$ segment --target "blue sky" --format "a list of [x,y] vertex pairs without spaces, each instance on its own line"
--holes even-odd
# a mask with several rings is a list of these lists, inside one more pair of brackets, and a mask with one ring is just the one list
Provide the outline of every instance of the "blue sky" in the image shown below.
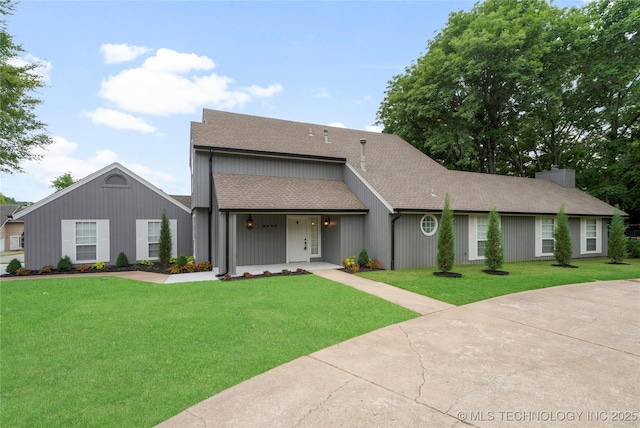
[[[24,162],[24,174],[1,174],[1,193],[19,200],[35,202],[52,193],[51,180],[69,171],[78,180],[113,162],[119,162],[170,194],[190,194],[189,145],[190,121],[200,121],[204,108],[371,131],[389,79],[400,73],[426,51],[427,43],[446,25],[449,13],[473,8],[473,1],[254,1],[44,1],[22,0],[7,21],[8,31],[25,50],[24,61],[39,61],[47,87],[38,93],[43,103],[36,111],[55,141],[43,154],[41,162]],[[582,6],[582,0],[554,2],[559,6]]]

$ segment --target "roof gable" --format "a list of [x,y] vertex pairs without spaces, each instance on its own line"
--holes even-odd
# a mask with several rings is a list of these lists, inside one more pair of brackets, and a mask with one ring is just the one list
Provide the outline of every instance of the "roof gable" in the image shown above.
[[[67,187],[54,193],[27,207],[14,215],[14,218],[20,218],[81,187],[101,176],[106,175],[105,182],[106,185],[117,186],[122,184],[118,178],[110,179],[119,173],[123,173],[130,178],[138,182],[153,192],[166,199],[173,204],[187,212],[191,212],[189,208],[133,172],[116,162],[95,172]],[[110,171],[114,173],[109,175]]]

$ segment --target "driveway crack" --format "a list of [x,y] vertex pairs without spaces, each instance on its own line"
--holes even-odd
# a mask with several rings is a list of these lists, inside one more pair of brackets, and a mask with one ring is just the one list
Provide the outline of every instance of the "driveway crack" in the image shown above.
[[425,365],[421,354],[416,348],[407,331],[406,332],[400,324],[398,327],[404,334],[408,342],[411,349],[416,355],[421,367],[422,375],[422,381],[418,388],[418,392],[417,397],[414,398],[414,401],[418,403],[422,396],[422,389],[427,382]]
[[299,426],[303,423],[305,419],[312,415],[315,411],[316,412],[326,403],[338,392],[347,386],[357,378],[351,378],[341,385],[330,392],[315,408],[311,409],[303,416],[300,419],[295,426]]

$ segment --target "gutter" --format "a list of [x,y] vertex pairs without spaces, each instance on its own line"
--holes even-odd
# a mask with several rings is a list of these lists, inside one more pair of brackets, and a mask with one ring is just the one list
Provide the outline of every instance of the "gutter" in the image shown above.
[[391,224],[391,270],[395,270],[395,222],[401,217],[401,213],[402,212],[398,211],[397,216],[392,219]]
[[229,238],[229,212],[226,212],[225,215],[225,271],[220,273],[215,276],[217,277],[221,277],[227,274],[229,270],[229,249],[230,245]]

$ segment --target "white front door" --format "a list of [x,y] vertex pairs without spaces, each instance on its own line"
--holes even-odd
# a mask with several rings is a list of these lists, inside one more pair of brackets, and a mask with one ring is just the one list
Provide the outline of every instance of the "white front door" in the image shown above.
[[287,262],[309,262],[309,244],[308,217],[294,216],[287,216]]

